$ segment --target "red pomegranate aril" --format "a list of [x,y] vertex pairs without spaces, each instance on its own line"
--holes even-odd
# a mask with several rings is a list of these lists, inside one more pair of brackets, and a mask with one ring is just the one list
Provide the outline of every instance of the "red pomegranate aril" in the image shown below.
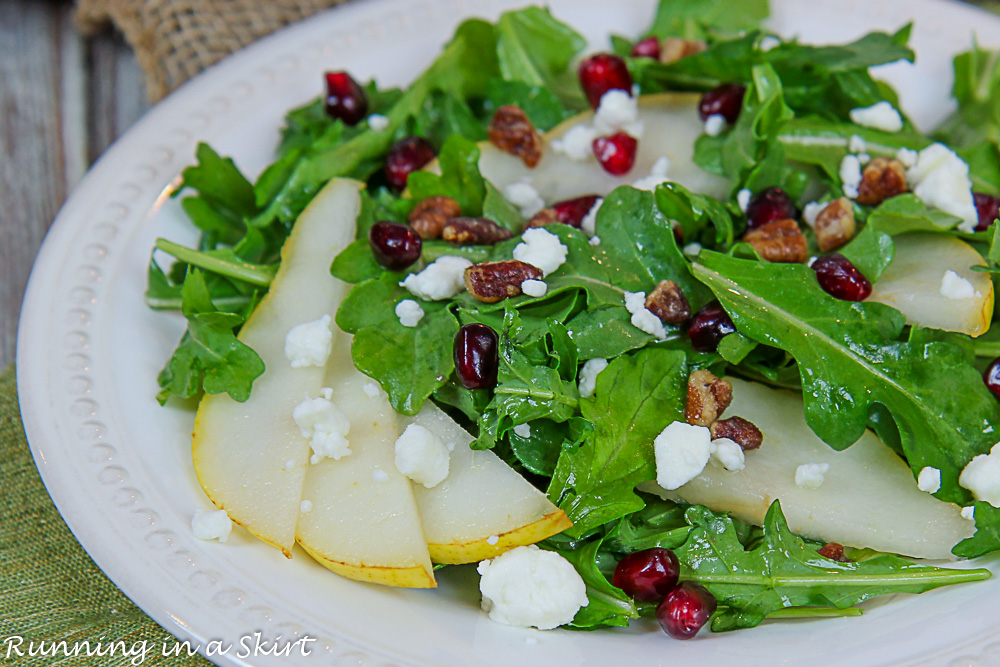
[[974,231],[986,231],[1000,215],[1000,197],[997,197],[982,193],[973,193],[974,201],[977,211],[978,221]]
[[735,332],[736,328],[728,314],[717,300],[708,304],[698,311],[691,319],[688,324],[687,333],[694,349],[701,352],[714,352],[718,347],[719,343],[725,336]]
[[636,139],[624,132],[619,131],[611,135],[599,137],[593,140],[592,149],[601,166],[609,173],[616,176],[620,176],[629,172],[634,165],[638,143]]
[[724,84],[710,91],[704,93],[699,103],[699,116],[703,122],[713,115],[722,115],[730,126],[736,122],[740,114],[746,89],[742,84]]
[[680,569],[679,561],[673,552],[663,548],[655,547],[626,555],[617,565],[613,574],[612,583],[633,599],[647,602],[661,599],[677,586]]
[[578,69],[579,79],[584,92],[592,108],[597,109],[604,94],[610,90],[617,89],[623,90],[631,94],[633,81],[623,58],[612,54],[600,53],[583,60]]
[[593,207],[599,197],[598,195],[588,195],[559,202],[552,205],[557,217],[558,222],[578,228],[581,226],[583,220]]
[[420,257],[422,249],[422,239],[415,230],[408,226],[391,222],[381,221],[376,223],[369,229],[369,243],[377,262],[382,266],[391,271],[402,271],[416,262]]
[[368,99],[364,90],[347,72],[339,71],[335,72],[327,72],[325,76],[327,91],[325,102],[326,114],[335,119],[338,119],[351,126],[355,125],[367,116],[368,106]]
[[984,373],[983,376],[984,381],[988,389],[1000,400],[1000,358],[997,358],[989,364]]
[[399,190],[405,189],[409,174],[422,168],[436,157],[435,151],[429,142],[420,137],[409,137],[398,142],[391,148],[386,158],[384,171],[390,187]]
[[847,258],[837,252],[815,259],[812,265],[821,288],[829,294],[839,299],[849,301],[862,301],[872,293],[872,286],[870,282]]
[[658,606],[656,612],[657,619],[662,629],[673,638],[685,640],[694,637],[717,609],[717,602],[714,596],[703,586],[695,582],[685,581],[669,593]]
[[659,60],[661,53],[661,42],[656,36],[650,36],[636,43],[631,50],[631,56],[636,57],[644,57]]
[[460,328],[454,340],[454,363],[459,381],[466,389],[489,389],[495,387],[497,383],[499,342],[497,333],[489,326],[481,324],[467,324]]
[[774,186],[757,193],[748,204],[746,212],[748,230],[757,228],[775,220],[798,219],[798,210],[793,201],[782,188]]

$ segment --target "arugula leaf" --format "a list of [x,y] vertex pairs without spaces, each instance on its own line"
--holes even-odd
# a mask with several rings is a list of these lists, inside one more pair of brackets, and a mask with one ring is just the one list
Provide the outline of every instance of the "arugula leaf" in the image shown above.
[[653,495],[641,494],[646,506],[642,509],[621,519],[608,532],[604,540],[604,548],[614,552],[626,554],[655,547],[675,549],[686,543],[692,527],[685,519],[686,507]]
[[953,60],[954,79],[952,94],[959,106],[935,131],[935,136],[951,146],[961,148],[985,144],[995,149],[1000,138],[1000,52],[983,49],[977,46],[973,49],[958,55]]
[[478,167],[480,151],[475,143],[458,134],[447,138],[439,156],[441,175],[434,174],[426,171],[418,171],[410,174],[407,183],[413,201],[421,201],[427,197],[441,195],[451,197],[458,202],[464,215],[476,217],[482,215],[484,199],[486,195],[486,186]]
[[976,527],[976,532],[973,536],[962,541],[953,548],[952,552],[957,556],[967,558],[975,558],[997,550],[1000,539],[1000,510],[989,503],[984,501],[976,501],[974,505],[974,515]]
[[508,201],[500,191],[488,181],[484,181],[486,194],[483,200],[482,209],[483,216],[514,232],[520,232],[524,225],[524,219],[519,209]]
[[595,429],[577,448],[564,450],[559,459],[548,490],[549,497],[564,510],[575,525],[565,532],[570,537],[583,536],[605,523],[629,514],[643,507],[643,502],[634,491],[636,484],[655,478],[653,439],[671,422],[683,419],[686,396],[687,367],[684,352],[647,348],[634,353],[617,357],[598,376],[594,397],[579,400],[582,417],[594,424]]
[[678,222],[685,239],[698,239],[707,226],[712,225],[715,229],[715,242],[725,248],[732,246],[734,235],[734,223],[725,205],[713,197],[693,193],[678,183],[667,182],[657,187],[655,191],[656,206],[669,220]]
[[877,230],[875,226],[868,224],[847,244],[837,251],[843,255],[872,283],[878,280],[894,259],[895,251],[895,245],[890,235]]
[[580,313],[567,323],[568,330],[577,347],[579,358],[582,362],[594,358],[611,359],[631,350],[643,347],[654,340],[653,336],[633,326],[630,321],[631,315],[623,308],[614,305]]
[[685,0],[661,0],[658,4],[652,25],[647,32],[660,38],[675,36],[690,39],[704,39],[709,36],[709,31],[723,33],[736,33],[753,30],[759,27],[760,23],[769,16],[768,0],[746,0],[735,4],[726,0],[705,0],[695,3]]
[[588,604],[580,609],[569,626],[584,629],[609,626],[626,627],[631,620],[640,617],[636,605],[624,592],[611,584],[598,565],[598,560],[601,556],[603,538],[596,538],[582,545],[569,544],[564,540],[551,538],[539,544],[542,548],[557,552],[570,562],[581,576],[587,588]]
[[552,475],[564,443],[570,436],[567,426],[548,419],[537,419],[525,423],[526,429],[511,429],[507,435],[513,453],[526,469],[535,474],[548,476]]
[[175,191],[174,196],[189,187],[197,190],[201,199],[216,212],[236,222],[255,214],[257,209],[252,185],[241,173],[231,158],[222,158],[208,144],[199,143],[196,150],[197,164],[183,169],[181,186]]
[[574,115],[574,110],[565,107],[552,91],[539,85],[532,85],[523,81],[510,81],[497,78],[489,82],[487,95],[483,110],[486,116],[491,117],[500,106],[513,105],[523,110],[539,132],[545,132]]
[[410,136],[419,136],[425,138],[435,146],[441,146],[450,136],[459,135],[473,141],[481,141],[487,139],[487,128],[466,101],[449,92],[432,91],[423,104],[419,114],[410,119],[406,124],[407,129],[404,134]]
[[263,265],[245,261],[236,255],[235,251],[231,249],[223,249],[207,251],[196,251],[179,245],[162,238],[158,238],[155,243],[155,248],[171,255],[186,264],[200,268],[234,280],[242,281],[258,287],[268,287],[277,272],[278,264]]
[[903,194],[886,200],[868,215],[868,225],[879,231],[892,235],[910,232],[943,232],[951,229],[961,222],[960,218],[929,207],[914,194]]
[[734,332],[723,337],[718,346],[717,350],[719,355],[730,364],[739,364],[745,360],[747,356],[757,347],[757,343],[744,336],[738,332]]

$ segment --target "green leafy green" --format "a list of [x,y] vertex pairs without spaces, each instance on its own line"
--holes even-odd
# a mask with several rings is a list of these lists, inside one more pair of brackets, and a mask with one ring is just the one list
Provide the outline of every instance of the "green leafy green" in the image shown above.
[[943,232],[951,229],[961,222],[960,218],[929,207],[914,194],[903,194],[886,200],[868,215],[868,225],[881,232],[892,235],[910,232]]
[[602,555],[602,546],[603,538],[596,538],[582,545],[572,545],[577,548],[566,548],[566,544],[563,540],[551,539],[542,543],[541,547],[555,551],[572,563],[583,579],[587,588],[588,604],[579,610],[570,625],[575,628],[586,629],[605,626],[627,626],[631,620],[640,617],[635,603],[621,590],[611,584],[598,565],[598,560]]
[[523,110],[534,126],[541,132],[547,131],[574,115],[574,110],[564,106],[552,91],[539,85],[534,85],[518,80],[506,80],[497,78],[490,82],[483,110],[490,118],[500,106],[513,105]]
[[768,0],[747,0],[735,4],[726,0],[704,0],[694,3],[684,0],[661,0],[658,4],[652,25],[647,32],[661,38],[675,36],[690,39],[705,39],[710,31],[714,33],[736,33],[753,30],[759,27],[760,23],[769,16]]
[[867,278],[873,283],[878,280],[894,259],[895,253],[895,245],[890,235],[876,229],[873,225],[869,224],[847,244],[837,251],[843,255]]
[[414,172],[408,178],[408,188],[414,201],[421,201],[427,197],[443,195],[455,199],[459,204],[463,214],[476,217],[482,214],[484,199],[486,195],[486,187],[478,167],[480,151],[475,143],[459,135],[452,135],[445,143],[439,156],[441,175],[425,171]]

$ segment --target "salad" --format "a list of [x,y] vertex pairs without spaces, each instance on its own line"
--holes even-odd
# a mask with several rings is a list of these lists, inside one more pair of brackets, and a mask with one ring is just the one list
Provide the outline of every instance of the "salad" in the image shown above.
[[641,616],[655,617],[673,637],[754,627],[767,619],[861,615],[865,599],[987,579],[989,570],[933,566],[912,559],[973,559],[1000,548],[1000,338],[993,328],[994,276],[1000,270],[998,54],[975,49],[954,58],[956,112],[929,134],[912,125],[892,88],[872,75],[870,67],[914,59],[907,26],[840,45],[813,46],[767,32],[765,0],[726,5],[660,0],[649,29],[637,36],[611,36],[609,52],[587,53],[583,36],[538,6],[506,12],[495,23],[467,19],[434,62],[405,90],[360,84],[344,71],[326,73],[326,95],[288,113],[275,161],[253,182],[206,144],[183,174],[184,209],[201,234],[196,249],[159,239],[155,249],[175,258],[168,268],[151,259],[146,300],[152,308],[181,311],[189,327],[159,376],[160,402],[201,397],[192,448],[199,481],[218,509],[193,520],[198,537],[225,539],[233,520],[290,556],[296,543],[329,569],[357,580],[432,588],[435,567],[478,561],[484,608],[495,621],[541,628],[625,626]]

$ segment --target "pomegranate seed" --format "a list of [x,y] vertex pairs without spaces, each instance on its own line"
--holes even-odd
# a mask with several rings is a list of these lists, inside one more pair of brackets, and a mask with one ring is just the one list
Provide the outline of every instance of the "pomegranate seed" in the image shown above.
[[746,210],[748,230],[757,228],[775,220],[797,219],[798,211],[794,203],[784,190],[779,187],[769,187],[754,196],[748,205]]
[[598,195],[587,195],[584,196],[559,202],[552,205],[557,217],[558,222],[578,228],[582,225],[582,221],[593,207],[599,197]]
[[730,125],[734,124],[739,117],[746,89],[742,84],[725,84],[703,94],[699,104],[699,115],[702,121],[706,121],[709,116],[718,114],[723,116]]
[[975,206],[976,206],[978,217],[978,222],[975,228],[976,232],[986,231],[1000,215],[1000,197],[997,197],[981,193],[973,193]]
[[631,56],[636,57],[644,57],[659,60],[661,53],[661,42],[656,36],[650,36],[636,43],[631,50]]
[[670,592],[657,607],[656,616],[662,629],[673,638],[686,640],[694,637],[717,609],[717,600],[704,586],[687,580]]
[[984,381],[989,390],[1000,399],[1000,358],[997,358],[989,364],[983,375]]
[[713,301],[705,306],[694,315],[688,325],[687,333],[695,350],[702,352],[714,352],[718,347],[719,342],[727,335],[735,332],[736,328],[729,316],[718,301]]
[[581,62],[578,71],[580,82],[584,92],[592,108],[597,109],[604,94],[610,90],[619,89],[631,93],[633,81],[625,62],[621,57],[612,54],[602,53],[590,57]]
[[327,72],[325,76],[327,91],[325,106],[326,114],[335,119],[338,119],[351,126],[355,125],[367,116],[368,106],[367,96],[363,88],[347,73],[343,71]]
[[837,252],[816,259],[812,265],[821,288],[831,295],[839,299],[849,301],[862,301],[872,293],[872,286],[870,282],[847,258]]
[[402,271],[414,263],[420,258],[422,247],[422,240],[418,233],[410,227],[392,222],[381,221],[376,223],[369,229],[369,243],[377,262],[390,271]]
[[621,176],[631,170],[635,160],[637,149],[637,140],[624,132],[620,131],[611,135],[595,138],[592,143],[592,150],[603,168],[609,173],[616,176]]
[[462,385],[468,389],[490,389],[497,385],[499,337],[492,328],[483,324],[468,324],[461,327],[456,335],[454,343],[454,361],[458,378]]
[[632,553],[624,557],[615,568],[612,581],[613,585],[621,589],[630,597],[636,600],[648,602],[661,599],[677,586],[680,569],[679,561],[674,553],[667,549],[656,547]]
[[390,186],[398,190],[404,190],[410,173],[421,168],[433,160],[436,156],[434,149],[426,140],[420,137],[409,137],[398,142],[391,148],[386,158],[385,167],[385,174]]

